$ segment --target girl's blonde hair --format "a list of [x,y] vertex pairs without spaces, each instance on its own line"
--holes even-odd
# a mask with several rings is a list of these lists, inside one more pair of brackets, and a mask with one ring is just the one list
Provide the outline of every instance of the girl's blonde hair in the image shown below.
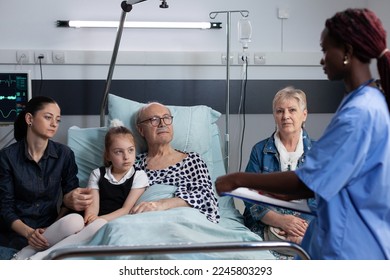
[[110,128],[107,132],[105,136],[105,140],[104,159],[103,157],[104,165],[107,167],[111,165],[111,161],[107,160],[108,156],[108,152],[113,141],[114,137],[120,135],[129,137],[129,139],[135,146],[135,140],[133,135],[131,131],[127,128],[121,125],[119,126],[114,126]]

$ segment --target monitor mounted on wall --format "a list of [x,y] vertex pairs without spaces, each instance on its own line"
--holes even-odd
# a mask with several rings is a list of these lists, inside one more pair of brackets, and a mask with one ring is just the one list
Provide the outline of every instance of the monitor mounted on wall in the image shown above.
[[32,92],[31,75],[29,70],[13,70],[9,71],[0,71],[0,125],[6,125],[13,124],[17,116],[25,107],[27,103],[32,97]]

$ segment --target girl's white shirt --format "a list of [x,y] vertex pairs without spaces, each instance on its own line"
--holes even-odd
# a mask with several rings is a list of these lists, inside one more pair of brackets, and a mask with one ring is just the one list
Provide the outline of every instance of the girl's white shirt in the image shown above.
[[[120,179],[122,180],[117,181],[112,174],[111,171],[112,166],[111,166],[104,168],[106,169],[106,173],[104,176],[111,184],[115,185],[119,185],[123,183],[128,179],[135,174],[135,176],[133,182],[132,188],[143,188],[149,186],[148,178],[146,174],[143,170],[138,170],[136,173],[134,167],[131,167],[129,171],[126,173],[127,174]],[[101,176],[99,168],[95,168],[91,173],[89,178],[88,187],[90,187],[93,189],[99,189],[98,182],[99,184],[100,176]]]

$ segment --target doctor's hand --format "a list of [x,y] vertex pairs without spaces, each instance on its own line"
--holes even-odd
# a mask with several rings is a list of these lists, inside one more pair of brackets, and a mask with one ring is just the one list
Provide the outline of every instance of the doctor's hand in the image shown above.
[[215,182],[215,186],[218,193],[219,194],[223,193],[224,192],[229,192],[239,187],[235,184],[235,177],[238,176],[239,173],[231,173],[233,174],[229,174],[222,176],[218,177]]

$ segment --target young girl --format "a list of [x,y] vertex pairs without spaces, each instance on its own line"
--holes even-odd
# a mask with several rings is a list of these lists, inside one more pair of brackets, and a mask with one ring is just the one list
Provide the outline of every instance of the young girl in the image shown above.
[[[121,125],[110,128],[105,137],[104,166],[93,170],[89,178],[88,187],[92,189],[93,198],[93,202],[86,210],[84,214],[84,218],[77,214],[70,214],[59,220],[47,229],[45,233],[50,245],[55,244],[48,249],[38,253],[36,249],[31,246],[28,246],[21,250],[14,259],[42,259],[55,249],[68,245],[80,243],[90,240],[95,233],[107,222],[129,213],[138,199],[143,193],[148,185],[148,179],[145,172],[134,168],[134,164],[136,153],[134,138],[130,130]],[[71,227],[74,232],[67,235],[63,232],[69,232]]]

